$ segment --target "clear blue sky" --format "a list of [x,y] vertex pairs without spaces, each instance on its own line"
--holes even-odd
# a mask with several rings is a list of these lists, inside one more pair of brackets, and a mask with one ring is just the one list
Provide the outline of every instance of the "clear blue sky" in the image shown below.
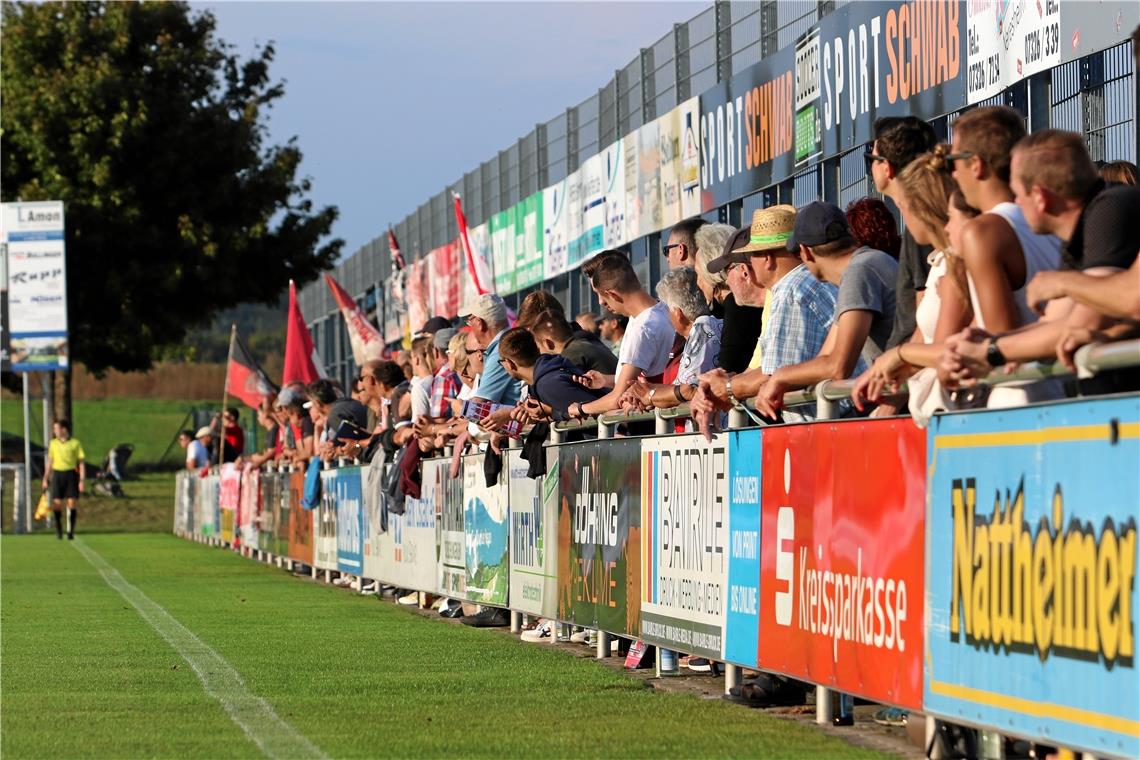
[[274,78],[286,80],[285,96],[270,113],[270,134],[275,143],[296,135],[304,157],[302,172],[313,179],[312,198],[317,206],[336,204],[341,212],[333,234],[344,239],[347,256],[415,209],[424,200],[559,112],[595,93],[613,74],[678,23],[706,9],[712,2],[628,3],[481,3],[214,2],[193,4],[216,14],[218,36],[246,55],[258,43],[273,41],[276,51]]

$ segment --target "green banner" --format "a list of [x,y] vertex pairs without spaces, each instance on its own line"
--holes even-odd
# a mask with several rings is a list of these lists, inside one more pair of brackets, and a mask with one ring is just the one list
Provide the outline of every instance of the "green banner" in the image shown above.
[[496,292],[501,295],[512,293],[516,290],[515,283],[517,260],[516,262],[515,209],[511,209],[492,215],[489,222],[494,273],[493,273]]
[[558,619],[611,632],[638,637],[639,628],[641,484],[640,473],[640,442],[636,438],[582,442],[562,446],[559,453],[558,572]]

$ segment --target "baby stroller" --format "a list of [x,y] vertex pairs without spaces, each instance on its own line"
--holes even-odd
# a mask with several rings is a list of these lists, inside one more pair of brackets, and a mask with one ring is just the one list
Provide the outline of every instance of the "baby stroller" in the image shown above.
[[127,443],[117,445],[110,450],[101,467],[97,469],[93,475],[93,494],[120,498],[126,496],[119,483],[127,477],[127,465],[134,449],[132,444]]

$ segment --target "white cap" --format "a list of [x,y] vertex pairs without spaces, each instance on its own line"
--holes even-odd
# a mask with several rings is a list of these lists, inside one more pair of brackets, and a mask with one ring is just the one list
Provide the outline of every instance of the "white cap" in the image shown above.
[[508,314],[507,307],[503,299],[495,294],[485,294],[478,297],[476,301],[461,311],[461,317],[476,316],[491,325],[502,324],[508,322]]

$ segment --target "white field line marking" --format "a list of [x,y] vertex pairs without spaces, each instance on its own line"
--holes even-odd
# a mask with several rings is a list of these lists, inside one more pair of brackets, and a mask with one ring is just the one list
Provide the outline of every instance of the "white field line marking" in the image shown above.
[[127,581],[97,553],[78,538],[72,544],[100,573],[107,584],[117,591],[195,671],[206,692],[220,703],[231,718],[252,742],[269,758],[326,758],[323,752],[307,738],[278,716],[267,702],[248,691],[240,674],[222,657],[164,609]]

